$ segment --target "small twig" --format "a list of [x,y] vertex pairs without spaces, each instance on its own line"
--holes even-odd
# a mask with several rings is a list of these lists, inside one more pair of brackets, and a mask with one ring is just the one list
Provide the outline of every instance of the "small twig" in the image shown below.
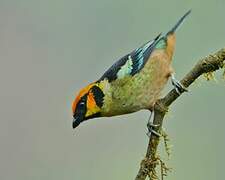
[[[211,73],[221,68],[224,68],[225,54],[225,48],[224,48],[212,55],[210,55],[204,58],[197,63],[193,68],[181,81],[184,87],[188,87],[200,76],[205,73]],[[158,161],[157,156],[157,150],[160,139],[160,138],[156,136],[153,134],[151,134],[150,137],[146,155],[144,160],[142,161],[141,166],[138,173],[136,177],[136,180],[145,180],[148,175],[152,174],[156,175],[156,170],[157,163],[152,164],[152,162]],[[154,118],[153,123],[159,125],[155,130],[159,132],[161,130],[164,117],[170,105],[180,96],[176,91],[177,90],[173,89],[162,99],[159,99],[156,103],[154,109],[155,114]],[[151,177],[150,175],[150,179],[152,179]]]
[[164,175],[163,164],[164,163],[160,162],[161,168],[161,180],[164,180]]

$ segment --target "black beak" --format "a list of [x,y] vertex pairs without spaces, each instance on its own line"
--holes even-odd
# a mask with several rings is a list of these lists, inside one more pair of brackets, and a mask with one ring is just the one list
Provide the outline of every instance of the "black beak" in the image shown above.
[[72,125],[73,129],[74,129],[82,122],[80,118],[78,117],[74,117]]

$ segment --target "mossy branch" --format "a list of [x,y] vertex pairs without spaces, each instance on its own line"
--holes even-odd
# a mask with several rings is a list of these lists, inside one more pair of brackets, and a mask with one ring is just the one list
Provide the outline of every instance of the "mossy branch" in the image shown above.
[[[200,75],[206,74],[210,75],[213,72],[221,68],[224,68],[225,62],[225,47],[214,54],[201,59],[181,81],[184,87],[188,88]],[[139,171],[136,177],[136,180],[145,180],[147,176],[151,179],[157,179],[156,169],[157,165],[160,165],[160,161],[162,164],[162,162],[157,154],[157,150],[160,139],[160,137],[156,136],[152,133],[150,136],[146,155],[144,159],[141,163]],[[155,130],[159,132],[161,131],[164,117],[169,107],[183,92],[179,95],[176,91],[177,90],[173,89],[163,98],[158,100],[155,105],[154,110],[154,117],[153,124],[158,125],[159,125]],[[162,178],[163,180],[163,173],[161,173]],[[166,166],[164,169],[166,170]],[[225,75],[225,70],[224,73]]]

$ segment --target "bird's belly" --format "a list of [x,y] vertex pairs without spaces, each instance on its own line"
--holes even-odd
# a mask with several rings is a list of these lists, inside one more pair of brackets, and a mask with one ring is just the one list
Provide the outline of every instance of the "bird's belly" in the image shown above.
[[142,109],[152,109],[156,101],[159,97],[161,92],[168,80],[169,74],[171,69],[169,64],[157,59],[155,60],[153,59],[146,64],[142,71],[137,74],[133,76],[128,76],[125,78],[116,80],[111,87],[111,96],[110,100],[109,109],[105,115],[111,116],[125,114],[134,112],[138,111]]

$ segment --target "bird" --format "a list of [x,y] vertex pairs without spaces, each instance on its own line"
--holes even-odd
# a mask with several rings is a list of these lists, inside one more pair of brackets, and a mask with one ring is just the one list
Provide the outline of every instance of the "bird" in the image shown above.
[[[176,40],[175,32],[185,19],[191,12],[189,9],[167,33],[160,33],[152,40],[135,49],[131,52],[121,58],[117,61],[96,81],[88,85],[82,89],[80,91],[72,103],[72,110],[73,118],[72,127],[75,128],[83,122],[94,118],[105,117],[109,117],[127,114],[136,112],[140,110],[149,110],[152,115],[156,101],[160,98],[161,92],[170,78],[178,94],[187,90],[174,76],[174,71],[171,64],[174,52]],[[158,135],[150,126],[154,126],[148,121],[148,130]]]

